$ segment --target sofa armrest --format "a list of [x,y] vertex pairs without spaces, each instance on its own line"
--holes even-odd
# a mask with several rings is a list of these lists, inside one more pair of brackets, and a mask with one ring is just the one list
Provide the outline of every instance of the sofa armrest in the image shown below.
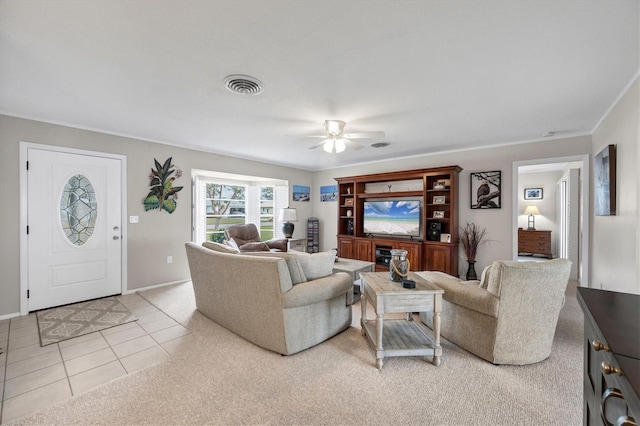
[[286,239],[271,239],[271,240],[264,241],[270,249],[274,249],[279,250],[285,252],[288,250],[288,240]]
[[445,290],[444,298],[451,303],[467,308],[492,317],[497,318],[498,314],[499,299],[485,289],[479,288],[476,282],[460,282],[456,288]]
[[464,281],[444,273],[440,272],[418,272],[417,274],[444,290],[443,299],[449,302],[478,312],[493,317],[497,318],[498,314],[499,298],[490,293],[485,289],[479,288],[479,281]]
[[347,295],[352,292],[353,284],[351,277],[348,273],[339,272],[326,277],[294,285],[290,290],[283,294],[283,302],[285,308],[291,308],[308,305],[323,301],[332,299],[341,295]]

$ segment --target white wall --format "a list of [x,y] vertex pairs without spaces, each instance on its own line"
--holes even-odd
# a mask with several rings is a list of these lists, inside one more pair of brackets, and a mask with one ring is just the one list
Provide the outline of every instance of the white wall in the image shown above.
[[[128,234],[122,238],[127,243],[128,257],[128,290],[187,280],[190,276],[183,243],[191,240],[191,187],[190,178],[192,169],[210,170],[287,180],[292,184],[312,186],[312,172],[186,149],[172,146],[0,115],[0,168],[3,172],[3,193],[0,232],[0,318],[18,313],[20,309],[20,266],[19,249],[20,245],[19,174],[19,141],[127,155],[128,201],[127,217],[131,215],[139,216],[140,223],[128,225]],[[149,174],[155,158],[162,162],[169,157],[173,157],[173,163],[183,169],[183,176],[176,183],[186,187],[179,193],[178,206],[173,214],[153,210],[145,213],[142,202],[149,190]],[[294,237],[306,237],[306,220],[312,213],[312,203],[294,202],[290,200],[290,205],[297,208],[299,221],[294,233]],[[167,264],[165,258],[173,255],[173,264]]]
[[[592,241],[591,250],[592,266],[591,271],[592,287],[631,293],[640,294],[639,257],[638,235],[640,223],[638,203],[639,171],[640,165],[638,158],[640,111],[640,85],[638,77],[594,132],[592,139],[592,154],[595,155],[607,145],[614,143],[617,147],[617,216],[594,216],[593,202],[591,206]],[[590,191],[593,197],[593,178]]]

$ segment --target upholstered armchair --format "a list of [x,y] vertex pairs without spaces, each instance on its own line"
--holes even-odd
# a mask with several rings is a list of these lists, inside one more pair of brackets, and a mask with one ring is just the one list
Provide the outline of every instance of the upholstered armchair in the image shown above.
[[[510,364],[521,365],[539,362],[550,356],[560,310],[564,303],[564,296],[569,278],[571,262],[565,259],[555,259],[547,262],[530,262],[496,261],[484,271],[480,281],[464,281],[440,272],[416,272],[421,276],[444,290],[441,320],[441,336],[468,351],[494,364]],[[427,326],[432,327],[432,314],[422,312],[419,317]]]
[[262,241],[258,230],[255,224],[249,222],[248,224],[236,225],[231,226],[225,230],[225,236],[228,241],[233,240],[237,246],[238,250],[242,252],[269,251],[282,251],[286,252],[288,244],[286,239],[273,239],[265,241]]

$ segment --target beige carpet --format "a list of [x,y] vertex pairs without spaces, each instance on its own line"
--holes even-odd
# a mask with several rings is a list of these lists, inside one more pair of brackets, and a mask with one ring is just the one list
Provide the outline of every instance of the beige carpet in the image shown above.
[[375,367],[375,355],[358,328],[359,305],[355,306],[353,326],[327,342],[293,356],[285,357],[256,347],[208,320],[195,310],[191,287],[189,283],[143,292],[143,296],[187,327],[195,335],[193,345],[162,363],[8,424],[348,424],[387,425],[393,424],[428,425],[580,425],[582,421],[582,315],[575,298],[575,286],[570,286],[566,304],[561,313],[552,355],[547,361],[528,366],[494,366],[444,340],[442,366],[436,367],[419,358],[390,358],[380,372]]
[[136,320],[134,315],[114,297],[108,297],[39,311],[36,314],[41,345],[44,346],[112,327]]

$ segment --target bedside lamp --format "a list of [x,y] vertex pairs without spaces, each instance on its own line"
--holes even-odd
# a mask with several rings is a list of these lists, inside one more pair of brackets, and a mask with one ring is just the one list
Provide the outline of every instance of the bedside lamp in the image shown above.
[[537,207],[535,206],[528,206],[523,213],[528,215],[528,226],[527,230],[535,230],[535,219],[534,215],[540,215],[540,213]]
[[298,221],[297,220],[296,208],[284,208],[280,210],[278,221],[283,223],[282,227],[282,231],[286,238],[291,238],[294,230],[294,223],[290,223]]

